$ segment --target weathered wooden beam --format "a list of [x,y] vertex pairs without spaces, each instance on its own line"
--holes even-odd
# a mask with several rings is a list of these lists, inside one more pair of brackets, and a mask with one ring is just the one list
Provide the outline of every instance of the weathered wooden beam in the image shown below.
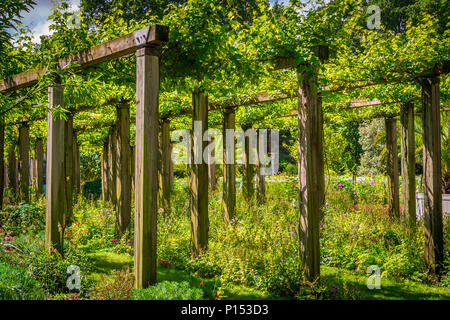
[[[245,201],[248,202],[252,199],[255,190],[254,186],[255,166],[251,158],[252,155],[254,155],[254,151],[252,147],[252,143],[256,138],[256,136],[250,136],[250,134],[245,134],[244,145],[244,153],[243,176],[243,196]],[[242,127],[243,131],[247,133],[247,130],[252,129],[252,125]]]
[[[235,157],[235,139],[234,135],[235,125],[235,113],[234,109],[224,109],[223,112],[223,180],[223,216],[225,223],[230,223],[235,218],[236,208],[236,188]],[[227,134],[227,130],[230,130],[231,134]]]
[[[152,25],[135,31],[131,33],[98,45],[63,58],[59,59],[58,66],[62,69],[67,67],[73,65],[72,70],[76,71],[83,69],[133,53],[139,48],[146,45],[158,45],[168,40],[168,27],[159,25]],[[0,91],[12,91],[31,86],[37,83],[39,77],[46,73],[46,69],[39,69],[35,70],[30,70],[0,81]]]
[[173,190],[174,182],[174,165],[172,157],[173,149],[173,144],[174,143],[170,142],[170,164],[169,168],[170,184],[170,190]]
[[29,152],[30,148],[29,131],[29,127],[28,123],[24,122],[19,126],[19,172],[20,190],[19,194],[20,196],[20,201],[29,202],[30,198],[29,197],[29,172],[30,174],[29,165]]
[[128,102],[123,102],[117,105],[116,113],[117,115],[117,135],[116,146],[118,162],[117,173],[117,181],[116,186],[117,190],[118,224],[119,233],[122,235],[126,232],[131,220],[131,187],[130,152],[130,106]]
[[401,136],[401,163],[402,185],[402,196],[403,210],[402,214],[403,218],[407,220],[411,230],[414,230],[416,225],[416,197],[415,160],[415,140],[414,117],[414,104],[410,102],[402,105],[400,114]]
[[64,107],[63,87],[58,85],[51,85],[49,88],[49,105],[47,129],[47,146],[46,203],[46,245],[49,250],[53,248],[63,255],[63,239],[64,223],[63,219],[66,213],[66,209],[65,172],[64,162],[65,154],[65,120],[57,116],[53,116],[51,112],[54,107],[59,106]]
[[[216,190],[216,186],[217,180],[216,181],[215,154],[215,149],[214,147],[208,155],[208,184],[209,188],[211,191]],[[214,143],[214,137],[211,137],[211,143]]]
[[8,188],[9,187],[8,182],[8,165],[6,161],[4,164],[4,188]]
[[108,161],[109,157],[108,153],[109,147],[108,149],[109,143],[108,139],[107,137],[103,144],[102,154],[101,159],[101,164],[102,186],[102,200],[105,201],[109,201],[109,170]]
[[388,208],[389,216],[391,217],[400,218],[399,201],[399,182],[398,159],[397,134],[397,120],[394,118],[385,118],[386,136],[386,168],[388,180]]
[[131,179],[131,184],[132,194],[134,198],[135,192],[135,147],[130,145],[130,161]]
[[170,121],[166,119],[163,119],[159,127],[160,131],[159,139],[159,143],[161,159],[161,165],[159,177],[159,183],[160,191],[159,195],[160,201],[160,206],[164,211],[165,214],[169,214],[171,209],[170,204],[170,195],[171,191],[170,176],[170,163],[171,159],[170,146]]
[[323,215],[323,209],[325,192],[324,187],[325,183],[324,172],[323,141],[323,125],[322,102],[319,89],[317,85],[317,79],[318,69],[306,74],[297,69],[298,83],[298,123],[299,141],[298,145],[299,151],[299,206],[300,210],[299,215],[299,234],[302,269],[307,281],[314,282],[320,275],[320,244],[319,240],[320,228],[320,221]]
[[264,149],[265,150],[265,146],[267,143],[267,133],[263,135],[259,129],[258,132],[257,153],[256,174],[256,178],[257,202],[260,204],[264,203],[266,198],[265,193],[265,176],[261,174],[261,170],[264,165],[264,159],[261,155]]
[[77,133],[75,129],[73,132],[73,185],[74,199],[74,203],[76,203],[81,192],[81,186],[80,157],[79,142],[78,144]]
[[16,200],[18,196],[18,186],[16,182],[17,180],[16,159],[15,151],[15,147],[13,144],[10,148],[8,156],[8,171],[9,169],[8,176],[8,185],[13,194],[13,198]]
[[108,197],[112,205],[116,208],[117,202],[117,173],[118,169],[117,162],[117,155],[116,146],[117,134],[116,125],[112,125],[109,130],[108,141],[108,168],[109,166],[108,174],[109,172],[108,181],[109,189],[108,191],[109,195]]
[[441,152],[440,103],[440,93],[439,78],[426,78],[421,80],[422,92],[423,134],[423,149],[424,191],[424,209],[425,231],[425,260],[430,272],[434,274],[439,273],[442,267],[444,257],[443,236],[442,200],[441,177]]
[[42,138],[37,138],[35,143],[35,147],[36,169],[36,192],[38,196],[44,195],[43,194],[44,177],[43,172],[43,155],[44,151],[43,140]]
[[64,222],[64,226],[70,225],[73,219],[73,205],[74,187],[73,164],[74,158],[73,135],[73,118],[72,114],[69,114],[65,123],[64,133],[65,141],[65,151],[64,149],[65,155],[64,167],[65,173],[65,180],[66,184],[65,188],[66,194],[66,214],[63,220]]
[[159,119],[158,104],[160,81],[159,69],[160,63],[160,49],[156,47],[145,47],[136,51],[137,60],[136,65],[136,121],[135,176],[135,249],[134,271],[137,288],[145,288],[156,282],[157,250],[156,251],[157,233],[158,189],[158,174],[157,170],[158,152],[158,131]]
[[208,127],[208,97],[202,90],[197,90],[192,93],[193,112],[192,116],[193,124],[191,150],[191,157],[192,161],[191,166],[190,184],[191,202],[191,226],[193,246],[193,256],[196,257],[206,250],[208,245],[209,220],[208,211],[208,170],[207,165],[203,158],[203,151],[207,147],[207,142],[203,140],[203,136]]

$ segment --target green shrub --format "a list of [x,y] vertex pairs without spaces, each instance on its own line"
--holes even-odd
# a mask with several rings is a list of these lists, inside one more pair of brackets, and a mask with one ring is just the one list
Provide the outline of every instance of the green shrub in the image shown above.
[[293,176],[298,174],[298,165],[292,164],[293,163],[288,163],[285,168],[285,171],[288,175]]
[[203,290],[198,288],[191,287],[189,283],[185,281],[183,282],[177,282],[165,281],[145,289],[133,289],[131,299],[134,300],[203,300]]
[[[32,277],[38,281],[49,295],[53,295],[63,293],[74,293],[75,291],[79,293],[81,297],[85,297],[91,285],[91,283],[86,277],[90,272],[89,264],[86,257],[81,252],[75,253],[72,249],[66,250],[64,258],[60,256],[57,252],[53,252],[49,253],[45,248],[41,248],[40,250],[30,257],[28,270]],[[81,286],[80,290],[75,289],[71,290],[67,287],[67,282],[71,274],[68,273],[68,268],[73,265],[80,268],[80,282]]]
[[24,234],[36,234],[45,229],[45,208],[40,204],[29,204],[24,202],[16,206],[9,206],[4,211],[2,219],[2,226],[0,230],[3,236],[7,235],[15,237]]
[[0,263],[0,300],[43,300],[46,296],[44,291],[40,284],[28,274],[25,269]]

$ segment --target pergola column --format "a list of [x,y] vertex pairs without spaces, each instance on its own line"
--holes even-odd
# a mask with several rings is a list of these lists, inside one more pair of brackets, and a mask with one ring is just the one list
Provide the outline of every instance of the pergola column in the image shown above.
[[158,104],[160,81],[159,69],[160,61],[160,48],[152,46],[139,48],[136,53],[137,58],[136,65],[136,131],[135,164],[135,254],[134,269],[137,288],[145,288],[156,282],[157,253],[156,249],[157,233],[158,189],[158,173],[157,169],[158,153],[158,129],[159,121]]
[[29,166],[29,152],[30,148],[29,133],[29,126],[27,122],[22,122],[19,127],[19,175],[20,175],[19,179],[20,183],[20,201],[29,202],[29,175],[30,171]]
[[[304,73],[301,66],[297,69],[298,81],[298,123],[299,141],[298,146],[299,150],[299,198],[300,218],[299,231],[302,267],[306,280],[313,282],[320,276],[320,244],[319,240],[320,228],[320,221],[323,214],[324,196],[324,168],[323,145],[323,124],[322,101],[317,82],[317,76],[318,70],[310,65],[309,67],[314,69]],[[328,48],[324,46],[317,46],[313,48],[314,55],[317,55],[322,62],[328,58]]]
[[[215,166],[215,161],[212,160],[215,159],[215,149],[214,147],[208,155],[208,175],[209,189],[212,190],[216,190],[216,185]],[[211,137],[211,142],[214,142],[214,137]]]
[[190,181],[191,203],[191,226],[193,245],[193,255],[196,257],[203,251],[207,249],[208,241],[209,221],[208,212],[208,170],[207,165],[203,158],[203,152],[207,146],[207,142],[202,140],[204,133],[208,128],[208,97],[201,89],[193,92],[192,98],[193,104],[193,117],[192,152],[192,157]]
[[441,170],[441,138],[440,115],[440,95],[439,78],[426,78],[421,80],[422,92],[423,132],[423,147],[424,203],[425,237],[425,259],[430,272],[434,274],[439,272],[442,267],[444,257],[443,234],[442,199]]
[[265,134],[262,134],[260,130],[258,130],[257,141],[257,151],[256,156],[257,154],[256,175],[257,197],[257,201],[260,205],[261,204],[265,202],[265,176],[261,174],[261,170],[264,165],[264,158],[261,154],[261,150],[266,150],[265,146],[267,139],[267,131],[265,131]]
[[135,147],[130,145],[130,161],[131,179],[131,184],[132,194],[134,197],[135,193]]
[[131,221],[131,181],[130,158],[130,109],[129,104],[125,102],[121,102],[116,108],[117,116],[117,136],[116,147],[118,160],[117,184],[116,182],[118,207],[118,225],[120,234],[124,234]]
[[416,224],[416,190],[415,167],[415,147],[414,112],[414,103],[408,102],[401,107],[400,117],[401,131],[401,162],[402,188],[403,218],[407,220],[411,229],[415,228]]
[[109,201],[109,174],[108,157],[108,153],[109,147],[108,149],[109,144],[108,139],[107,137],[103,143],[103,146],[101,158],[101,167],[102,189],[102,200],[105,201]]
[[242,128],[244,132],[245,136],[244,141],[244,154],[243,177],[243,194],[245,201],[249,202],[253,196],[254,192],[254,184],[253,180],[255,173],[255,166],[252,162],[251,156],[254,156],[254,151],[251,144],[252,140],[256,138],[251,134],[247,134],[247,130],[251,129],[253,127],[251,126],[243,126]]
[[170,184],[170,190],[173,190],[174,180],[174,165],[172,157],[173,149],[173,144],[174,143],[170,142],[170,164],[169,168]]
[[65,215],[66,211],[65,170],[64,164],[65,150],[65,120],[58,116],[53,116],[51,110],[58,106],[64,107],[63,88],[61,85],[49,85],[49,107],[47,127],[47,148],[46,201],[46,245],[49,249],[53,247],[60,253],[63,254],[63,233],[64,223],[63,219]]
[[8,156],[8,185],[12,192],[15,199],[17,199],[18,195],[17,179],[16,160],[15,151],[15,147],[13,144],[10,148]]
[[109,168],[108,172],[109,174],[108,179],[109,189],[108,191],[109,195],[109,199],[112,205],[116,208],[117,202],[117,192],[116,194],[117,186],[117,154],[116,145],[117,133],[116,126],[114,125],[109,128],[108,145],[108,166]]
[[386,168],[388,179],[388,208],[389,216],[398,218],[400,217],[399,202],[399,182],[398,159],[397,136],[397,120],[394,118],[385,118],[386,136]]
[[65,226],[69,225],[72,221],[73,217],[73,193],[74,187],[73,164],[74,156],[73,133],[73,115],[69,113],[67,120],[65,123],[65,164],[64,162],[65,167],[66,197],[67,204],[66,207],[66,215],[64,219]]
[[36,180],[36,192],[38,197],[43,194],[43,186],[44,182],[43,169],[43,139],[41,138],[37,138],[35,144],[35,156],[36,162],[35,160],[36,166],[35,170],[36,174],[35,178]]
[[[235,217],[236,207],[236,188],[235,157],[235,137],[234,133],[235,127],[235,114],[234,109],[223,109],[223,198],[223,212],[224,222],[229,223]],[[230,134],[227,134],[227,130],[229,130]]]
[[164,210],[166,214],[170,212],[170,195],[171,191],[170,176],[170,163],[171,159],[170,148],[170,121],[167,119],[162,119],[160,126],[160,132],[159,143],[161,159],[160,160],[160,170],[159,179],[160,195],[159,193],[160,201],[160,205]]
[[81,181],[80,162],[80,157],[79,146],[77,136],[77,134],[75,130],[73,130],[73,183],[74,203],[76,203],[77,202],[79,194],[81,193]]

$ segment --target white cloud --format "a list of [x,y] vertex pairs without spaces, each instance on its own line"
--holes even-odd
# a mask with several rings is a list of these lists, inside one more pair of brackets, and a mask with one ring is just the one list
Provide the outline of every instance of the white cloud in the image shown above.
[[[35,6],[29,12],[25,12],[21,15],[23,16],[22,23],[30,28],[34,36],[34,42],[39,42],[42,35],[51,35],[52,33],[49,29],[51,22],[47,20],[52,13],[51,9],[53,8],[56,3],[60,3],[60,1],[54,0],[37,0]],[[80,0],[69,0],[70,7],[71,11],[75,11],[79,9],[80,4]]]

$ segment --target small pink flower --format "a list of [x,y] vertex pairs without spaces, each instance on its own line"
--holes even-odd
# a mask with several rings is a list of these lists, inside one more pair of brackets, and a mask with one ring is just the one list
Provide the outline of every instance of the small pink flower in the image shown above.
[[117,239],[113,239],[112,242],[117,242],[118,240]]

